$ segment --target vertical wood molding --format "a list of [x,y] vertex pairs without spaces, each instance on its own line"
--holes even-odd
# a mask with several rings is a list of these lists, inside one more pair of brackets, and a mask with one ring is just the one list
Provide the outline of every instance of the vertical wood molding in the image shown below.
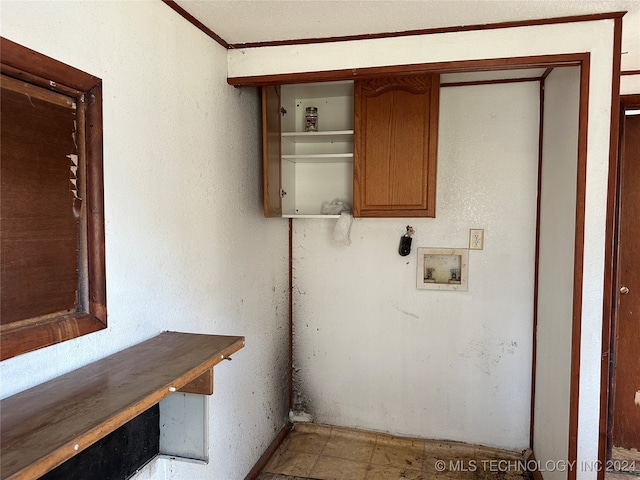
[[279,86],[270,86],[261,88],[262,122],[262,152],[263,186],[263,202],[264,214],[265,218],[282,216],[282,177],[281,114],[281,90]]
[[103,155],[103,145],[102,82],[98,81],[83,97],[86,104],[86,115],[85,128],[86,132],[87,180],[88,199],[87,210],[87,231],[89,312],[106,325],[107,320],[106,299],[106,271],[105,248],[104,213]]
[[[589,53],[581,65],[580,84],[580,96],[578,142],[577,188],[576,195],[576,218],[574,266],[571,365],[569,423],[568,462],[577,462],[578,448],[580,365],[583,278],[584,250],[584,234],[586,191],[586,174],[589,101],[590,55]],[[568,471],[568,480],[575,480],[577,472],[575,468]]]
[[[610,433],[609,424],[610,408],[610,392],[612,368],[611,357],[613,342],[612,332],[614,319],[616,312],[617,243],[618,216],[620,179],[620,153],[621,117],[624,113],[620,107],[620,88],[622,37],[622,18],[617,18],[614,25],[614,44],[613,61],[609,166],[605,244],[603,304],[601,361],[600,396],[600,407],[598,441],[598,459],[601,465],[605,465],[609,449]],[[598,471],[598,480],[605,480],[605,471]]]
[[529,437],[530,447],[533,451],[534,445],[535,400],[537,347],[538,300],[539,282],[539,263],[540,251],[541,199],[542,175],[544,116],[544,89],[546,76],[540,79],[539,98],[539,116],[538,167],[536,211],[536,230],[535,253],[533,309],[532,362],[531,395],[530,418],[530,435]]

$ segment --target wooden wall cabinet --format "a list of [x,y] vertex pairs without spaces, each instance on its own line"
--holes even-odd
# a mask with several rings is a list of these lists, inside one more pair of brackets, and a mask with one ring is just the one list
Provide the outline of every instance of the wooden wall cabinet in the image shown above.
[[[322,215],[322,206],[338,200],[352,204],[353,154],[353,81],[344,81],[263,87],[263,158],[264,180],[264,208],[266,217],[330,217],[336,215]],[[305,131],[305,113],[307,107],[316,107],[318,111],[318,131]]]
[[354,167],[354,217],[435,217],[437,145],[439,102],[439,75],[425,75],[390,77],[356,81],[354,91],[355,126]]
[[[322,206],[337,200],[352,204],[355,217],[435,217],[435,198],[439,86],[439,75],[416,75],[365,80],[315,83],[264,87],[262,91],[264,210],[265,217],[331,217],[322,213]],[[305,109],[314,106],[318,109],[318,130],[313,132],[305,132]]]

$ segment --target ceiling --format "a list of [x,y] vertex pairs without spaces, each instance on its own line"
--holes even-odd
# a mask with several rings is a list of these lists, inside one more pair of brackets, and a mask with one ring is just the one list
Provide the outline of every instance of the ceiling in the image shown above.
[[505,22],[624,11],[628,12],[623,19],[622,70],[640,70],[640,0],[363,0],[177,0],[177,4],[229,44],[237,44],[382,33]]

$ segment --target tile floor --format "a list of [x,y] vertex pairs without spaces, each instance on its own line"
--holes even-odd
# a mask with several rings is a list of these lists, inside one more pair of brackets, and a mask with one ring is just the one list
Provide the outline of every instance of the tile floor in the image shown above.
[[614,467],[615,471],[606,471],[605,480],[631,480],[640,478],[640,452],[636,449],[626,449],[614,446],[612,449],[612,457],[608,465],[609,469]]
[[532,478],[529,473],[522,470],[523,453],[500,450],[475,445],[395,437],[384,434],[317,424],[298,423],[290,433],[265,467],[258,480],[394,480],[493,479],[516,480]]

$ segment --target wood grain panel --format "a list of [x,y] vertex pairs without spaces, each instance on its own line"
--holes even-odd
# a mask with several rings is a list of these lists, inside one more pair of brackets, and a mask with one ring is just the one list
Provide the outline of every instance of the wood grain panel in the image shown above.
[[31,351],[103,329],[105,325],[95,316],[85,312],[63,313],[56,312],[49,315],[11,323],[0,326],[1,341],[0,360],[4,360],[18,354]]
[[68,155],[78,154],[74,142],[76,117],[74,109],[23,93],[2,88],[1,116],[5,121],[1,122],[1,199],[0,214],[2,225],[0,237],[1,247],[2,290],[0,294],[0,323],[3,324],[60,311],[74,311],[77,305],[78,272],[79,210],[71,190],[71,161]]
[[622,151],[620,209],[618,255],[618,289],[625,285],[630,291],[625,295],[618,295],[618,302],[615,338],[615,368],[614,373],[612,446],[640,449],[640,405],[635,404],[636,392],[640,391],[640,357],[637,346],[640,341],[640,330],[638,326],[640,318],[640,224],[638,220],[640,216],[640,116],[626,116],[624,123],[624,133]]
[[262,121],[263,155],[263,181],[264,217],[282,217],[282,201],[280,193],[281,187],[281,143],[280,86],[270,86],[262,89]]
[[2,479],[27,479],[36,478],[75,455],[172,393],[180,389],[213,368],[218,363],[244,346],[244,337],[190,334],[173,332],[165,332],[151,339],[62,376],[0,401],[0,473]]
[[438,78],[433,75],[414,76],[356,81],[354,94],[355,124],[354,165],[354,216],[377,217],[435,216],[435,176],[437,157]]
[[214,380],[213,369],[212,369],[187,384],[183,387],[178,390],[179,392],[186,393],[206,395],[212,395],[214,391]]

